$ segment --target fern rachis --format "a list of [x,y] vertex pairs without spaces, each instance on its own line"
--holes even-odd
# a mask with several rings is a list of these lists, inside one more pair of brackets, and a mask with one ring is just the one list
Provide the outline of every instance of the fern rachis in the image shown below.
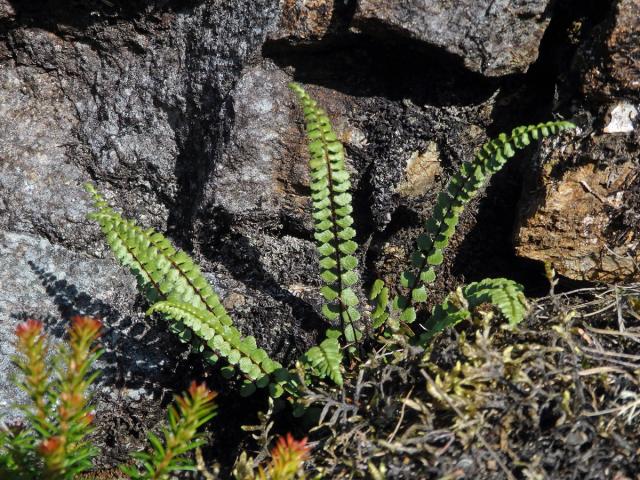
[[353,238],[357,235],[353,225],[349,174],[345,167],[344,148],[333,131],[327,113],[298,85],[293,83],[289,86],[297,95],[303,107],[310,158],[311,185],[315,225],[315,236],[320,257],[321,277],[324,283],[321,292],[326,301],[322,310],[325,317],[331,321],[340,319],[343,334],[348,342],[355,342],[362,336],[356,325],[361,316],[357,308],[358,298],[351,287],[358,283],[357,260],[353,255],[358,247]]
[[[130,268],[137,278],[141,289],[152,303],[149,313],[160,312],[173,321],[178,330],[182,330],[180,324],[185,324],[218,355],[224,356],[232,365],[237,365],[250,382],[256,382],[258,386],[266,386],[275,371],[283,368],[280,364],[270,359],[264,350],[257,348],[254,337],[242,337],[215,293],[191,258],[184,251],[177,251],[163,235],[152,230],[143,230],[132,221],[124,219],[110,207],[92,185],[86,185],[87,191],[92,194],[97,211],[89,216],[99,223],[114,254],[122,264]],[[283,389],[272,385],[272,393],[281,393]]]

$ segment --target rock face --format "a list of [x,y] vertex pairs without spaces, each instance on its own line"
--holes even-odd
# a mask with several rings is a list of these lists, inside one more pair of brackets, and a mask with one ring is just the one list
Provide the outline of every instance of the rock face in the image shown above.
[[572,101],[580,107],[584,119],[582,139],[567,145],[546,145],[540,156],[549,158],[523,190],[521,217],[516,236],[516,249],[519,255],[538,260],[551,262],[559,273],[573,279],[608,282],[639,281],[638,258],[640,199],[638,193],[640,163],[637,152],[640,147],[640,129],[637,116],[640,105],[640,50],[638,44],[638,23],[640,4],[637,0],[621,0],[613,3],[606,20],[595,35],[580,46],[573,68],[580,81],[578,89],[584,96]]
[[459,60],[466,68],[490,77],[526,72],[531,64],[537,60],[540,43],[550,20],[550,0],[461,0],[453,2],[446,0],[359,0],[355,2],[345,2],[333,0],[282,0],[282,13],[278,26],[268,37],[273,40],[285,40],[290,43],[312,45],[321,41],[339,41],[341,35],[348,31],[365,33],[387,39],[399,36],[448,53]]
[[362,29],[393,29],[411,38],[442,49],[462,59],[467,68],[488,76],[497,76],[527,71],[528,67],[537,59],[539,44],[551,18],[548,12],[549,0],[464,0],[452,2],[443,0],[359,0],[354,17],[354,25]]

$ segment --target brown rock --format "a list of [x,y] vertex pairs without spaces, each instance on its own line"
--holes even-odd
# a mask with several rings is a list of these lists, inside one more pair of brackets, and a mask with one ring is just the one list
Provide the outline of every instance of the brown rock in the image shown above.
[[[521,256],[551,263],[559,274],[578,280],[611,282],[640,280],[638,242],[638,232],[620,223],[620,215],[634,208],[629,193],[638,179],[638,162],[631,154],[623,161],[616,162],[614,157],[607,162],[592,161],[568,169],[562,166],[586,151],[593,152],[612,147],[608,134],[590,139],[576,151],[570,148],[551,154],[551,160],[544,168],[534,187],[525,191],[521,220],[516,237],[516,253]],[[567,169],[560,176],[554,172],[563,168]],[[626,158],[623,151],[617,158]]]
[[516,250],[519,255],[533,259],[551,262],[559,273],[572,279],[609,282],[640,281],[638,245],[640,234],[640,167],[637,153],[640,147],[640,130],[637,125],[640,96],[640,37],[639,33],[640,0],[618,0],[612,3],[611,11],[591,37],[579,46],[572,68],[579,82],[577,91],[582,93],[574,103],[578,118],[582,118],[583,138],[572,140],[572,144],[552,147],[550,141],[544,144],[542,158],[548,158],[542,172],[532,176],[533,182],[526,186],[522,197],[520,220],[516,238]]
[[268,36],[272,40],[286,39],[292,41],[313,41],[318,40],[325,36],[329,30],[332,22],[334,7],[334,0],[281,0],[281,15],[279,20],[277,29]]
[[624,97],[640,101],[640,0],[619,0],[615,5],[609,20],[594,41],[583,48],[579,60],[589,62],[589,66],[583,69],[583,92],[587,95],[601,98],[612,97]]
[[437,146],[434,142],[430,142],[424,152],[415,151],[407,161],[406,174],[404,181],[397,187],[397,192],[403,197],[419,197],[425,194],[429,189],[433,187],[437,176],[442,173],[442,168],[440,162],[440,155]]

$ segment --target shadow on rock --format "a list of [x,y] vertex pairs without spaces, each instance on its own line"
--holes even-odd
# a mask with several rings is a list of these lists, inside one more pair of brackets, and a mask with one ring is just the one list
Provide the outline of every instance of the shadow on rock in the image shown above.
[[[254,335],[265,349],[286,363],[293,360],[317,341],[328,326],[319,313],[319,286],[308,286],[308,279],[318,278],[315,250],[300,247],[301,242],[299,237],[283,235],[282,225],[268,225],[264,222],[254,226],[259,233],[254,235],[234,229],[232,225],[243,224],[243,229],[253,227],[236,219],[223,209],[215,209],[208,214],[209,220],[200,240],[201,253],[208,263],[223,265],[230,277],[252,292],[244,292],[240,289],[241,303],[234,303],[232,293],[223,296],[223,302],[239,325],[247,325],[247,333]],[[274,329],[282,329],[281,335],[274,335]]]
[[435,47],[399,35],[395,32],[391,31],[375,36],[347,32],[309,44],[293,45],[286,40],[267,41],[263,47],[263,56],[271,59],[283,69],[292,68],[295,81],[316,84],[357,97],[382,97],[394,101],[409,99],[416,105],[448,106],[453,105],[468,105],[480,103],[488,99],[500,84],[501,79],[491,79],[467,69],[460,58]]
[[48,272],[29,261],[31,268],[42,284],[60,312],[59,316],[50,315],[44,318],[33,312],[24,312],[13,315],[15,319],[38,318],[44,322],[49,333],[58,338],[65,336],[71,318],[77,315],[86,315],[96,317],[102,321],[103,329],[100,342],[104,352],[99,365],[101,373],[97,381],[97,385],[111,385],[120,390],[133,390],[144,391],[144,395],[164,401],[165,396],[172,391],[174,385],[181,384],[189,365],[185,361],[187,350],[159,325],[142,322],[79,290],[75,285]]

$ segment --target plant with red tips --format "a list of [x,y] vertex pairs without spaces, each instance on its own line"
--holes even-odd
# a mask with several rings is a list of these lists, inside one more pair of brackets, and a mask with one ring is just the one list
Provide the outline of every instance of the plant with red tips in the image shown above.
[[22,428],[17,431],[8,430],[0,433],[0,472],[15,478],[32,478],[71,479],[91,467],[91,459],[98,451],[85,439],[92,430],[93,415],[90,410],[88,389],[98,373],[90,373],[91,365],[102,353],[94,344],[99,335],[101,322],[89,317],[77,316],[72,319],[68,345],[63,345],[52,359],[48,359],[49,347],[41,321],[27,320],[16,328],[16,348],[18,353],[13,360],[23,378],[16,383],[29,395],[31,404],[21,406],[32,428]]
[[216,415],[216,406],[213,401],[218,394],[209,390],[205,385],[192,382],[187,393],[175,399],[175,404],[170,406],[168,412],[168,425],[163,429],[164,443],[153,432],[148,435],[152,448],[152,452],[141,452],[131,455],[143,466],[141,471],[138,466],[121,466],[122,471],[133,479],[163,480],[168,479],[171,472],[189,470],[194,472],[195,468],[192,460],[186,456],[187,453],[203,444],[204,438],[197,430]]
[[18,384],[28,395],[33,404],[33,408],[28,413],[31,420],[35,423],[35,427],[47,431],[50,427],[48,422],[50,403],[48,397],[50,386],[51,369],[46,361],[46,357],[49,349],[46,339],[43,333],[43,324],[39,321],[30,319],[16,327],[16,347],[20,355],[14,357],[14,362],[23,374],[24,379]]
[[59,359],[56,363],[55,373],[57,378],[57,387],[54,391],[56,397],[56,421],[55,436],[51,437],[54,443],[40,449],[48,471],[63,478],[73,478],[77,473],[87,470],[91,467],[91,458],[97,454],[97,449],[84,440],[92,430],[93,414],[89,405],[90,398],[88,390],[99,372],[90,373],[90,368],[103,352],[93,345],[100,335],[101,323],[94,318],[83,316],[74,316],[72,320],[72,325],[69,331],[69,343],[61,347]]
[[266,471],[261,467],[259,469],[259,478],[262,480],[292,480],[297,478],[304,479],[303,465],[309,454],[309,448],[306,437],[301,440],[295,440],[289,432],[286,436],[281,436],[272,451],[272,459]]

